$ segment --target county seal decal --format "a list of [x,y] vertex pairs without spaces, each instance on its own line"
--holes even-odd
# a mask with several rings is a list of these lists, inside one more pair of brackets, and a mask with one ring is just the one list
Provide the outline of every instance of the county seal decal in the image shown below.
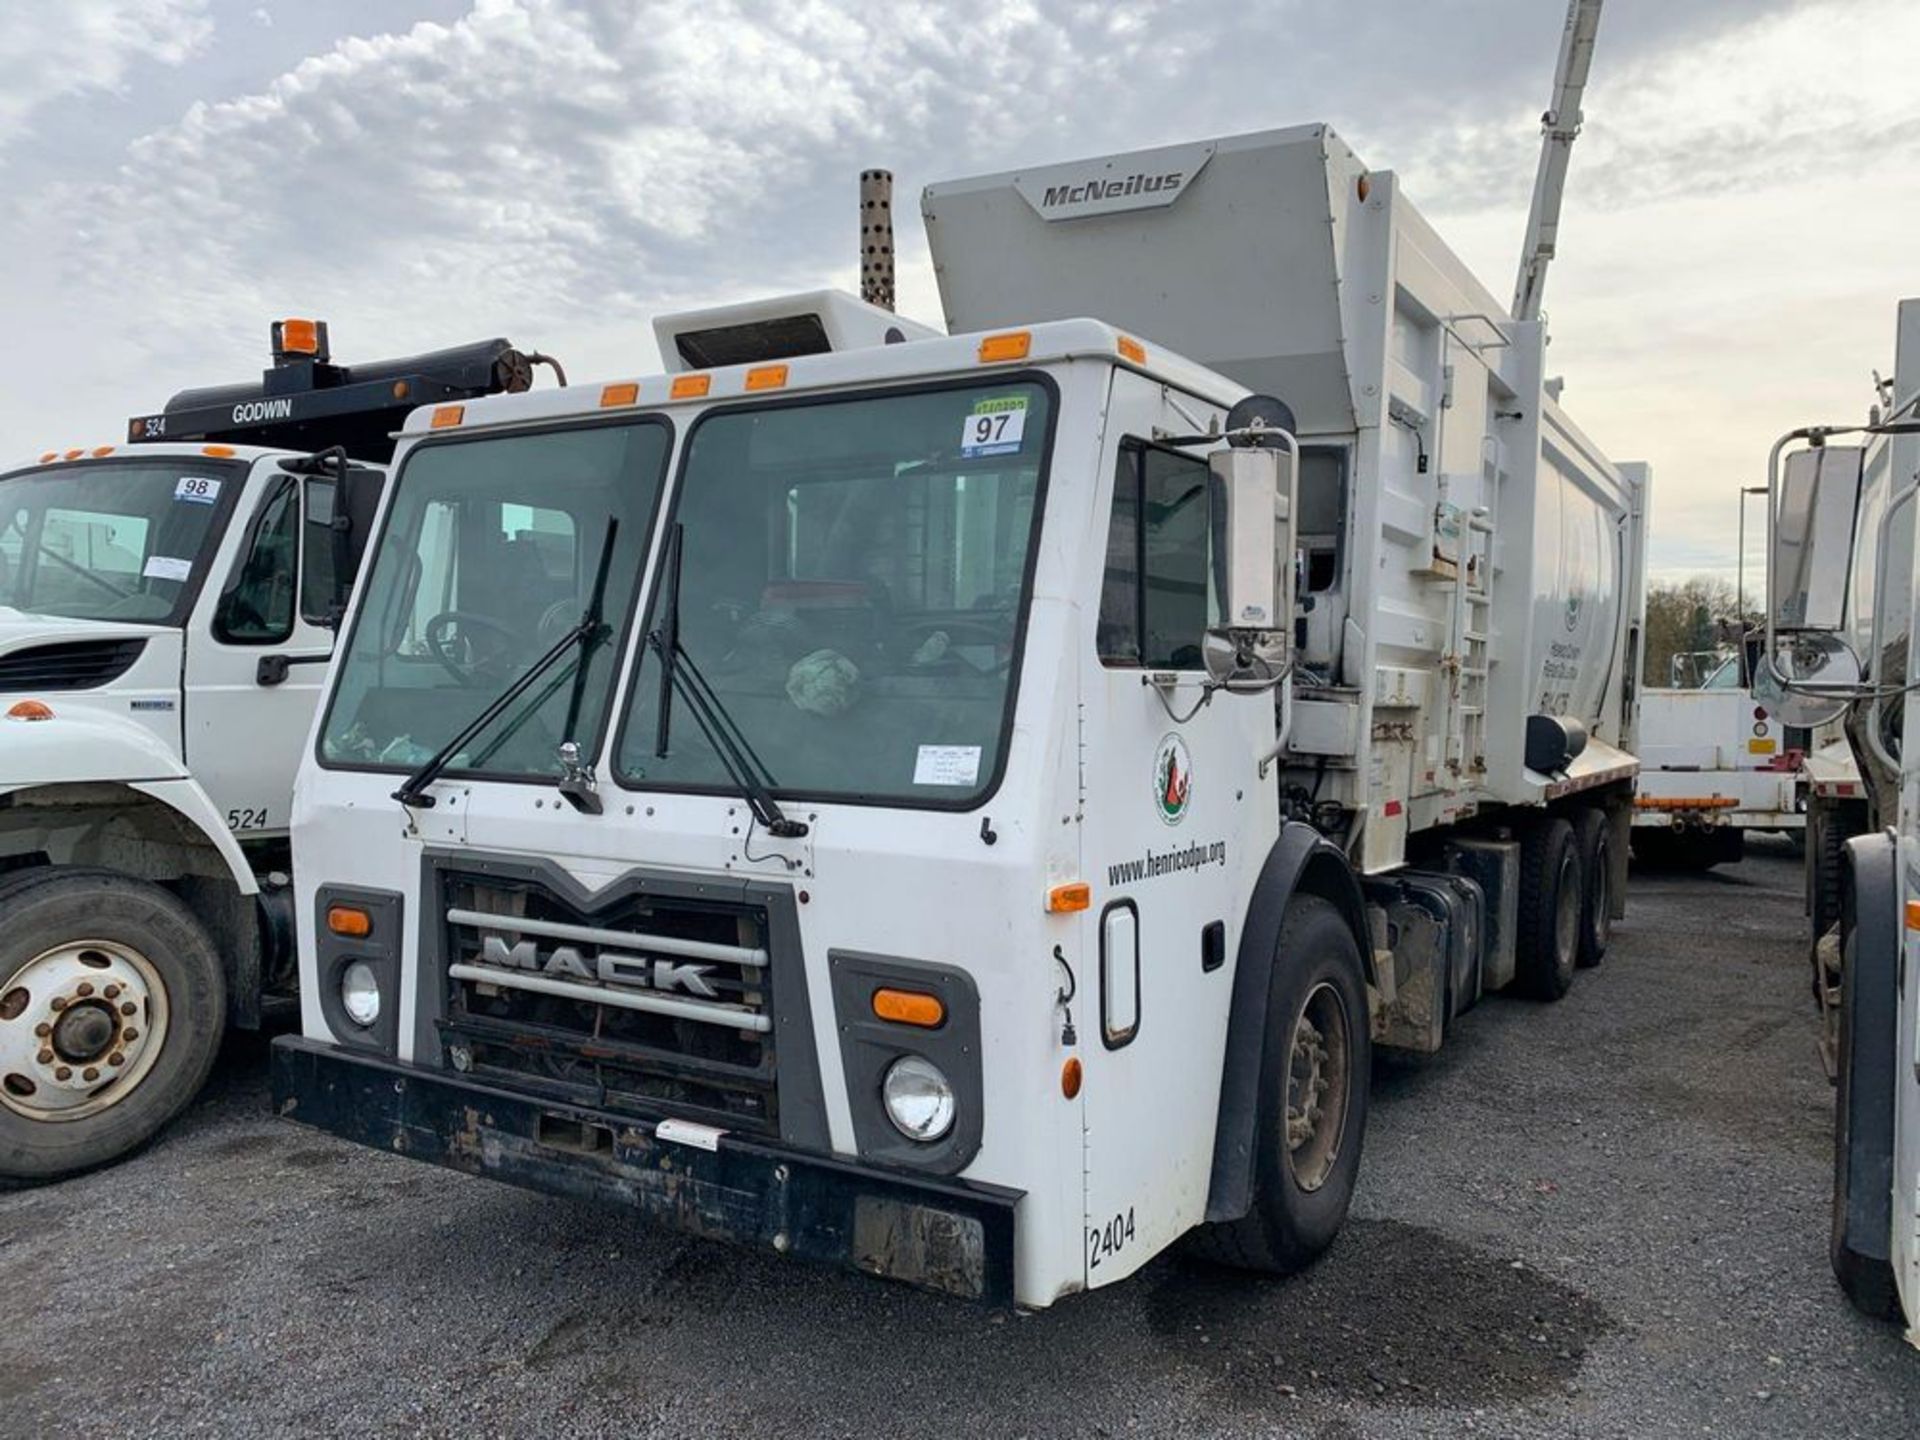
[[1190,753],[1184,740],[1178,734],[1168,734],[1161,741],[1156,753],[1154,769],[1154,789],[1156,809],[1163,822],[1172,825],[1180,823],[1187,812],[1191,800],[1192,766]]

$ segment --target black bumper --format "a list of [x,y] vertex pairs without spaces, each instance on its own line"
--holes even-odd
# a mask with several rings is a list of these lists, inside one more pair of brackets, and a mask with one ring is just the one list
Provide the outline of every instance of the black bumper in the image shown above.
[[839,1265],[996,1305],[1013,1304],[1014,1215],[1020,1192],[972,1182],[878,1170],[727,1133],[712,1152],[656,1137],[654,1122],[542,1102],[450,1074],[345,1051],[284,1035],[272,1044],[271,1079],[274,1108],[279,1116],[367,1146],[545,1192],[632,1206],[648,1217],[687,1232]]

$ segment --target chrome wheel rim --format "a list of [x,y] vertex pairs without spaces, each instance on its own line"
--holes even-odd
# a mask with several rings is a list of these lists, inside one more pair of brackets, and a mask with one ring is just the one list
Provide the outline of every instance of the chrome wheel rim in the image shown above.
[[25,1118],[50,1123],[77,1121],[101,1113],[131,1094],[154,1066],[166,1040],[169,1015],[167,991],[158,971],[141,952],[120,942],[87,938],[52,947],[31,959],[0,984],[0,1104]]
[[1570,968],[1577,954],[1579,928],[1581,916],[1581,900],[1578,871],[1573,854],[1569,853],[1563,858],[1557,883],[1555,924],[1556,964],[1561,968]]

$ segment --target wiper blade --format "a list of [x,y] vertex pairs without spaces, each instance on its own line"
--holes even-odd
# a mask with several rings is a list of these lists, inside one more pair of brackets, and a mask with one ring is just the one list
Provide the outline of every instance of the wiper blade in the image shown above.
[[[601,609],[618,520],[610,518],[593,593],[580,621],[531,664],[490,703],[405,780],[391,797],[411,808],[432,808],[437,802],[426,788],[445,771],[454,756],[521,696],[574,647],[581,647],[580,670],[584,673],[587,655],[606,634]],[[569,709],[569,728],[577,717],[577,704]]]
[[657,714],[656,757],[668,756],[673,696],[678,694],[760,824],[775,838],[802,838],[810,832],[808,824],[787,817],[772,794],[773,777],[727,709],[681,644],[679,632],[681,558],[683,547],[683,525],[675,524],[669,537],[659,623],[648,635],[648,643],[658,658],[661,674]]

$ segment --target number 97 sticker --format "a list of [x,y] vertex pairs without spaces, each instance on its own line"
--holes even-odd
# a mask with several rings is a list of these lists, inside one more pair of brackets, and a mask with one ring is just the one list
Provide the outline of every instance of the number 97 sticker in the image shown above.
[[1022,448],[1029,401],[1023,396],[982,400],[976,404],[973,411],[963,422],[960,453],[963,460],[1018,453]]

